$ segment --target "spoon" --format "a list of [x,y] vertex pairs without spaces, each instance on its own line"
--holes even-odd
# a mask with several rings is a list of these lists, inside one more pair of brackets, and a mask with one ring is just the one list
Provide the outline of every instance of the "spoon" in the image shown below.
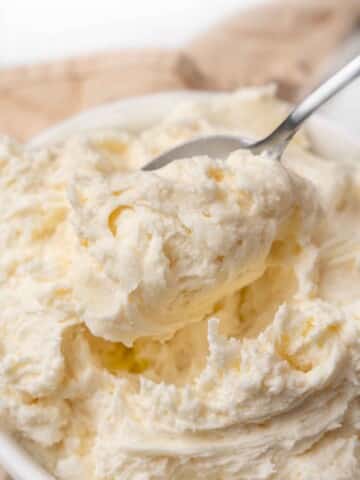
[[356,78],[360,76],[360,54],[313,91],[299,104],[295,107],[287,118],[271,133],[266,137],[258,141],[253,141],[239,136],[231,135],[219,135],[203,136],[181,144],[169,150],[152,160],[143,167],[143,170],[149,171],[158,169],[178,159],[204,155],[209,155],[218,158],[222,158],[228,155],[233,151],[239,149],[246,149],[256,154],[266,151],[272,155],[277,159],[280,160],[285,149],[292,138],[304,121],[322,105],[345,87]]

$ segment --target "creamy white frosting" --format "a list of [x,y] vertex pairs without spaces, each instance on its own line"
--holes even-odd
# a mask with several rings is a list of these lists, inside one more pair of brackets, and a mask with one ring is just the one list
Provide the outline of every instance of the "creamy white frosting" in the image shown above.
[[307,203],[307,185],[290,174],[278,161],[264,156],[256,158],[239,150],[224,161],[203,157],[180,160],[154,172],[139,171],[131,174],[99,175],[90,174],[83,178],[77,178],[72,188],[73,221],[77,236],[86,242],[86,253],[76,255],[72,263],[75,296],[85,322],[94,334],[112,341],[120,341],[129,345],[139,337],[150,336],[155,339],[171,338],[176,331],[188,324],[199,321],[212,312],[215,304],[256,279],[264,272],[269,251],[283,224],[293,214],[296,207],[304,209],[304,219],[312,206]]
[[63,145],[38,152],[30,152],[5,137],[0,144],[0,312],[0,424],[17,434],[30,453],[59,479],[120,480],[200,479],[243,480],[347,480],[360,478],[359,430],[360,426],[359,382],[360,360],[360,164],[343,158],[335,161],[314,156],[304,134],[299,134],[287,151],[283,165],[267,157],[236,152],[224,161],[208,158],[183,159],[151,174],[137,169],[155,154],[182,140],[201,133],[230,131],[258,137],[271,129],[285,113],[286,108],[267,89],[244,91],[181,107],[162,123],[137,135],[114,130],[70,139]]

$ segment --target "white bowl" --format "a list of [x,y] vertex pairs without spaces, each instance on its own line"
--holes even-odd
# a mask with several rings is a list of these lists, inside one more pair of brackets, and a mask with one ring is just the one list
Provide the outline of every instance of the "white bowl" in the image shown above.
[[[192,100],[205,99],[222,94],[210,92],[196,92],[178,91],[132,98],[113,103],[87,111],[47,130],[36,137],[27,145],[31,148],[42,147],[62,140],[75,131],[87,131],[99,128],[116,126],[122,128],[137,130],[151,126],[165,116],[180,102]],[[360,139],[353,138],[346,132],[320,115],[316,115],[309,120],[307,127],[314,149],[321,155],[336,159],[344,157],[360,159]],[[15,480],[55,480],[35,463],[9,435],[0,432],[0,462]]]

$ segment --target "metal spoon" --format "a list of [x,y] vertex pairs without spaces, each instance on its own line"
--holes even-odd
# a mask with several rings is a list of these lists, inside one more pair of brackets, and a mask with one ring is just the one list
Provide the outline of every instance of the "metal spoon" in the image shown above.
[[148,171],[160,168],[177,159],[202,155],[209,155],[217,158],[221,158],[228,155],[233,151],[239,149],[247,149],[256,154],[266,151],[270,153],[280,160],[285,149],[293,136],[305,120],[322,105],[345,87],[356,78],[360,76],[360,55],[359,55],[318,87],[305,98],[300,104],[295,107],[287,118],[269,135],[263,139],[255,142],[242,137],[229,135],[216,135],[200,137],[177,146],[169,150],[152,160],[142,168]]

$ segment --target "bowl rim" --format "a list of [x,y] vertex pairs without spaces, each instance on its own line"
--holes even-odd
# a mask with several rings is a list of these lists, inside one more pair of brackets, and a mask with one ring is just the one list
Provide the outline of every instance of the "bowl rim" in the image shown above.
[[109,128],[114,127],[114,120],[119,128],[125,128],[130,131],[138,131],[148,127],[160,120],[169,112],[173,109],[175,104],[184,101],[199,100],[203,100],[218,96],[226,95],[226,92],[193,90],[174,90],[136,96],[131,96],[120,100],[107,102],[74,115],[46,129],[42,132],[31,139],[27,144],[31,148],[41,148],[54,142],[58,142],[64,140],[75,130],[80,133],[95,130],[101,126],[101,128]]
[[[148,127],[165,117],[177,104],[186,101],[194,101],[214,98],[229,94],[229,92],[195,91],[180,90],[132,97],[102,105],[85,111],[47,129],[32,139],[27,145],[31,149],[35,149],[61,141],[76,131],[87,132],[98,128],[117,127],[138,130]],[[360,159],[360,139],[356,139],[340,126],[320,114],[316,114],[308,121],[307,130],[313,148],[323,156],[340,158],[344,155]],[[54,480],[54,478],[36,463],[31,458],[10,434],[0,430],[0,462],[16,480]]]

